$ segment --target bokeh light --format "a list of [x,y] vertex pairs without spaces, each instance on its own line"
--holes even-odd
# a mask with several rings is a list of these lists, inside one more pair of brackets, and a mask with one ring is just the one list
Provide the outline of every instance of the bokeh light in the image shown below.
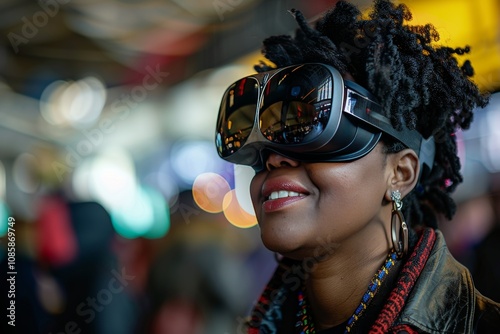
[[0,237],[4,236],[7,232],[8,224],[9,211],[6,204],[5,205],[6,185],[6,177],[5,168],[2,162],[0,160]]
[[117,233],[126,238],[135,238],[143,236],[150,238],[158,238],[164,236],[169,230],[170,224],[167,205],[159,193],[149,188],[139,187],[130,202],[124,202],[121,206],[113,208],[111,211],[112,222]]
[[195,203],[203,210],[210,213],[218,213],[222,211],[227,220],[233,225],[240,228],[249,228],[255,226],[257,223],[250,197],[249,187],[251,179],[255,173],[250,167],[234,165],[234,179],[235,189],[231,190],[231,185],[223,176],[217,173],[209,172],[200,174],[195,180],[192,187],[192,192]]
[[242,209],[251,215],[254,215],[254,210],[251,199],[250,194],[250,185],[251,181],[255,174],[255,172],[252,167],[234,164],[234,168],[235,192],[238,202]]
[[144,187],[137,181],[134,162],[127,151],[117,148],[105,150],[98,155],[82,162],[75,171],[73,178],[73,188],[74,192],[80,200],[94,200],[102,204],[110,214],[115,231],[122,236],[130,239],[139,237],[154,238],[160,238],[168,233],[170,226],[169,208],[164,196],[158,191],[148,187]]
[[228,182],[221,176],[215,173],[204,173],[199,175],[194,181],[192,191],[194,200],[199,207],[209,213],[217,213],[223,211],[223,200],[225,195],[231,190]]
[[65,119],[63,115],[63,110],[59,108],[55,102],[61,97],[65,89],[68,85],[68,83],[62,80],[57,80],[48,85],[44,90],[41,96],[40,101],[40,113],[44,120],[53,125],[65,125]]
[[35,193],[38,189],[40,185],[40,181],[37,169],[39,165],[38,159],[32,154],[28,153],[21,153],[16,159],[13,165],[12,176],[13,174],[13,179],[17,187],[22,191],[30,194]]
[[146,194],[149,200],[151,206],[153,210],[153,222],[151,226],[143,235],[144,237],[149,238],[160,238],[166,235],[170,228],[170,214],[169,207],[167,203],[161,193],[153,189],[147,188],[142,189]]
[[243,210],[238,202],[236,197],[235,190],[230,190],[225,196],[223,200],[223,211],[226,218],[231,224],[237,227],[242,228],[249,228],[255,226],[257,222],[255,215],[252,215]]
[[137,184],[134,165],[129,153],[123,150],[115,148],[106,151],[95,157],[90,167],[89,179],[90,193],[106,207],[110,209],[120,207],[125,203],[133,203],[132,199],[136,191]]
[[4,199],[6,194],[6,176],[4,164],[0,161],[0,199]]
[[81,162],[75,169],[72,175],[72,190],[75,196],[79,200],[88,201],[94,199],[90,187],[91,189],[92,165],[92,159],[86,159]]
[[500,93],[495,93],[490,98],[490,104],[486,107],[484,112],[486,113],[481,129],[482,151],[482,159],[486,167],[490,173],[495,173],[500,172],[500,131],[499,127],[500,117]]
[[106,101],[106,89],[103,83],[98,79],[94,77],[88,77],[77,81],[65,81],[59,80],[55,81],[46,87],[41,96],[40,103],[40,112],[43,118],[50,124],[60,126],[65,126],[69,125],[78,128],[84,128],[93,124],[98,118],[102,111]]
[[191,187],[197,176],[205,172],[214,171],[220,163],[215,151],[214,145],[210,142],[206,141],[178,141],[172,148],[170,155],[172,170],[187,187]]
[[0,225],[0,237],[4,237],[7,233],[8,227],[8,218],[10,214],[10,213],[7,206],[4,201],[0,198],[0,220],[1,218]]

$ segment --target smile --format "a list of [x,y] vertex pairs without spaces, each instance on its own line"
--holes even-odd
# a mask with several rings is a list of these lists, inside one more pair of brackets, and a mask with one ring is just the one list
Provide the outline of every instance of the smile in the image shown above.
[[302,196],[304,195],[297,192],[291,191],[281,190],[279,191],[273,191],[269,196],[267,199],[270,200],[289,197],[298,197],[302,195]]

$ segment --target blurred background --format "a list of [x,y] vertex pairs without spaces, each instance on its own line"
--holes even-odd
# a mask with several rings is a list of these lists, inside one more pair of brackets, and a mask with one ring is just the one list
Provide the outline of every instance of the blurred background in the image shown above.
[[[259,62],[261,42],[266,36],[292,33],[297,26],[288,9],[299,8],[312,21],[336,1],[260,0],[0,0],[0,232],[3,285],[7,274],[8,227],[15,227],[16,325],[19,333],[212,333],[240,333],[243,321],[275,267],[274,255],[263,249],[248,197],[249,170],[227,164],[218,158],[213,142],[215,121],[222,92],[231,82],[254,71],[252,66]],[[500,301],[500,293],[493,283],[500,279],[499,223],[500,155],[500,49],[500,1],[407,0],[416,24],[432,22],[441,34],[441,42],[453,47],[471,46],[470,59],[476,71],[474,79],[483,90],[493,93],[489,107],[478,111],[472,129],[457,134],[465,181],[454,194],[459,207],[453,222],[443,221],[441,226],[453,254],[473,271],[480,291]],[[372,2],[360,0],[352,2],[366,9]]]

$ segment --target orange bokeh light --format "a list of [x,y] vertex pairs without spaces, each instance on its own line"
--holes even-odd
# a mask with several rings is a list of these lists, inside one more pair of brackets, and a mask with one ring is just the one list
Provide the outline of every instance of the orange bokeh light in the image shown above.
[[224,196],[223,201],[223,208],[224,214],[227,220],[233,225],[240,228],[249,228],[255,226],[257,223],[256,217],[246,212],[239,204],[236,197],[235,190],[231,190]]
[[215,173],[205,173],[198,175],[193,184],[192,191],[194,200],[199,207],[209,213],[217,213],[223,211],[223,204],[224,196],[231,190],[228,182],[221,176]]

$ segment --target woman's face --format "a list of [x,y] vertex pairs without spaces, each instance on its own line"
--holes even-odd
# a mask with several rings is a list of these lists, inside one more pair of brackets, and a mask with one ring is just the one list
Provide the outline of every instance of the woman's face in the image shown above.
[[348,250],[379,242],[387,245],[385,225],[390,223],[390,205],[384,202],[384,196],[388,188],[391,168],[387,163],[387,156],[383,151],[383,144],[379,143],[374,150],[362,158],[351,162],[339,163],[335,162],[315,163],[307,163],[289,159],[277,154],[271,154],[267,161],[268,168],[254,176],[251,185],[251,197],[261,231],[262,241],[271,250],[296,259],[317,254],[321,247],[334,247],[339,250]]

